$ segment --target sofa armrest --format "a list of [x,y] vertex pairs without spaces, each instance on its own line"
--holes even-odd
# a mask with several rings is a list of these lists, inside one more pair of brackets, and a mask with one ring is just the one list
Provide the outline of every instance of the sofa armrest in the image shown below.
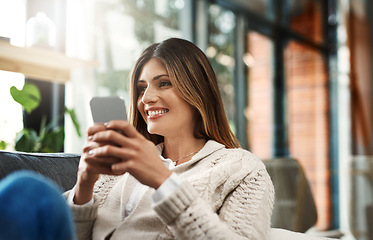
[[297,160],[289,158],[278,158],[265,161],[264,162],[274,185],[275,191],[275,202],[272,217],[272,227],[277,228],[286,229],[297,232],[305,232],[316,224],[317,216],[317,212],[310,186],[303,169]]
[[270,235],[270,240],[332,240],[332,238],[321,237],[313,236],[308,234],[296,232],[284,229],[276,228],[271,228]]
[[31,170],[41,174],[47,177],[52,180],[60,186],[62,191],[65,191],[72,188],[76,181],[78,166],[80,155],[75,154],[59,153],[51,153],[47,154],[43,153],[32,153],[16,152],[0,151],[0,179],[15,171],[22,170]]

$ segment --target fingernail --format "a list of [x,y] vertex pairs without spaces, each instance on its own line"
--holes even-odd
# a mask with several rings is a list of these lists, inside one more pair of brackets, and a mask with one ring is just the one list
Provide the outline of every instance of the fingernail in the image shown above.
[[89,150],[88,154],[93,155],[94,154],[94,150]]
[[88,140],[92,140],[93,138],[93,136],[88,136]]
[[110,123],[106,122],[103,124],[107,127],[109,124]]

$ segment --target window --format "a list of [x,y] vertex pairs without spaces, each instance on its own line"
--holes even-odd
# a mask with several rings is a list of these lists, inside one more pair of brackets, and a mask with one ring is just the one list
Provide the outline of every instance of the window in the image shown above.
[[[24,82],[24,75],[5,71],[0,71],[0,112],[2,113],[0,116],[0,141],[4,141],[9,144],[6,150],[13,150],[16,134],[16,133],[22,129],[22,109],[20,105],[13,100],[10,94],[10,87],[15,86],[19,89],[22,89]],[[26,6],[26,0],[16,0],[12,1],[0,0],[0,37],[5,38],[0,40],[1,41],[10,41],[13,45],[24,46],[25,28],[24,23],[26,20],[25,10]]]
[[[185,23],[191,20],[184,20],[187,1],[181,0],[140,0],[84,1],[68,0],[67,5],[67,55],[85,59],[95,59],[100,65],[93,72],[87,71],[77,71],[72,74],[72,79],[66,86],[66,104],[79,110],[77,114],[82,124],[82,129],[86,129],[92,122],[89,105],[90,98],[94,96],[121,96],[128,105],[129,99],[129,82],[130,72],[137,58],[146,47],[155,42],[159,42],[170,37],[179,37],[190,38],[185,28]],[[69,134],[66,140],[67,151],[74,152],[80,152],[84,139],[80,139]],[[67,128],[72,129],[71,124],[67,122]]]
[[176,0],[162,1],[143,0],[139,1],[99,1],[95,2],[94,19],[93,49],[95,57],[101,64],[95,75],[97,86],[96,93],[99,95],[119,95],[127,98],[128,94],[128,81],[130,72],[135,61],[144,48],[155,42],[161,41],[169,37],[181,37],[179,18],[180,13],[184,5],[184,1]]
[[247,34],[248,48],[246,59],[246,63],[249,67],[248,74],[248,106],[245,113],[247,118],[248,132],[247,134],[250,150],[263,159],[270,159],[273,155],[272,145],[273,137],[273,124],[272,120],[273,98],[272,86],[273,72],[273,51],[272,40],[266,36],[256,32],[250,32]]
[[326,64],[324,58],[320,52],[292,40],[286,47],[285,52],[285,75],[287,90],[287,112],[289,140],[289,151],[291,157],[298,160],[303,167],[310,182],[315,201],[317,205],[318,217],[318,226],[328,226],[331,209],[330,208],[330,187],[329,180],[330,176],[329,155],[329,136],[330,132],[329,123],[329,99],[328,74]]
[[222,97],[226,112],[228,116],[231,128],[236,133],[236,128],[234,122],[235,107],[234,94],[234,85],[233,81],[235,64],[234,56],[235,28],[236,21],[235,16],[231,11],[224,9],[217,5],[211,4],[208,9],[209,17],[209,39],[208,46],[206,53],[213,67],[217,77],[220,89],[220,92]]

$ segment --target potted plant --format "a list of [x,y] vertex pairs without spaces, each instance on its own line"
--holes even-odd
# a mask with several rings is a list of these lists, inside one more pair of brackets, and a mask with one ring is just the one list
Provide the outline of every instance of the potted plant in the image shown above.
[[[72,121],[78,136],[81,137],[80,125],[77,119],[74,109],[69,109],[65,107],[64,113],[54,118],[48,124],[46,121],[46,116],[43,116],[40,126],[40,131],[36,132],[34,129],[24,128],[16,134],[15,147],[15,151],[34,152],[58,152],[63,148],[64,140],[64,125],[58,125],[58,123],[64,116],[64,114],[68,114]],[[10,92],[13,99],[21,105],[25,111],[29,114],[40,105],[41,99],[40,91],[36,85],[28,83],[26,83],[21,91],[14,86],[10,88]],[[4,141],[0,141],[0,149],[5,149],[8,144]]]

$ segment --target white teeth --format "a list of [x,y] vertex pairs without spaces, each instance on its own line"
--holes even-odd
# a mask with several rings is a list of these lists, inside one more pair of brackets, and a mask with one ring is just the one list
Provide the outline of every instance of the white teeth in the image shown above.
[[148,114],[149,116],[153,116],[166,113],[167,112],[169,111],[166,109],[164,110],[150,111],[148,111]]

